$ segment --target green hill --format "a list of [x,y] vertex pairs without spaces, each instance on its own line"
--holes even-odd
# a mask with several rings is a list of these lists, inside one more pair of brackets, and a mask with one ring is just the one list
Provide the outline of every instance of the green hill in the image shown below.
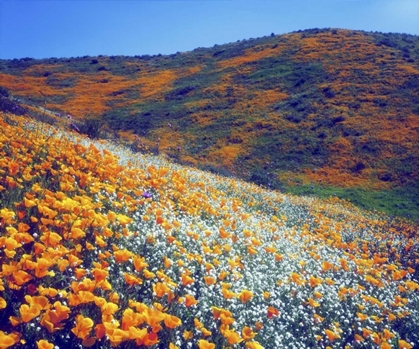
[[[39,113],[39,107],[64,115],[70,113],[75,120],[74,126],[93,137],[118,138],[135,150],[163,153],[181,163],[239,178],[288,192],[322,196],[336,195],[350,200],[363,207],[402,216],[418,216],[418,75],[419,57],[418,37],[413,35],[374,33],[336,29],[313,29],[282,35],[274,35],[164,56],[114,56],[5,60],[0,61],[0,81],[3,110],[12,109],[16,103],[34,114]],[[53,123],[59,120],[45,112],[40,117]]]

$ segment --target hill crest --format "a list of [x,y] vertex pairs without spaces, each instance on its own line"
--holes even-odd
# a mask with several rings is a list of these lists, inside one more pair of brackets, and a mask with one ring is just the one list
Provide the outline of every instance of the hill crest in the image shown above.
[[[174,160],[209,170],[233,175],[264,185],[285,190],[310,190],[327,186],[347,190],[415,191],[418,178],[418,37],[404,34],[386,34],[337,29],[314,29],[282,35],[275,35],[169,55],[123,57],[119,56],[79,57],[70,59],[22,60],[0,61],[0,84],[26,105],[44,106],[49,110],[63,114],[69,113],[76,119],[85,121],[77,126],[93,136],[118,137],[129,143],[133,149],[142,150],[146,147],[153,152],[165,153]],[[404,196],[397,205],[414,206],[413,197]]]

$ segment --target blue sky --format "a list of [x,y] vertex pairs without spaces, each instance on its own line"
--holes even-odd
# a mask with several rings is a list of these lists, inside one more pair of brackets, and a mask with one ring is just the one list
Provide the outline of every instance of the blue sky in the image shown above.
[[192,50],[198,47],[210,47],[216,44],[222,44],[244,39],[261,37],[272,33],[279,34],[311,28],[341,28],[359,30],[419,34],[419,0],[188,0],[138,0],[122,1],[98,0],[94,1],[62,0],[39,1],[35,0],[0,0],[0,59],[8,59],[28,57],[37,58],[90,56],[103,55],[122,55],[167,54]]

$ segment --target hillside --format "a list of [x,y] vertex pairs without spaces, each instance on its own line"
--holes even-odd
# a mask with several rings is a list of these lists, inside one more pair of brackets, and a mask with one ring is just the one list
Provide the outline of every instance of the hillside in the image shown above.
[[[123,139],[135,150],[166,154],[178,162],[290,192],[326,196],[335,194],[371,209],[384,210],[390,214],[418,216],[418,75],[419,57],[418,37],[413,35],[373,33],[335,29],[314,29],[282,35],[274,35],[164,56],[111,56],[14,60],[0,61],[0,85],[24,106],[37,106],[64,115],[69,113],[77,120],[86,122],[76,125],[80,130],[92,136]],[[54,118],[44,114],[43,119],[54,123]]]
[[44,349],[89,347],[98,349],[125,348],[213,349],[310,348],[323,349],[390,348],[417,348],[419,340],[419,254],[418,225],[381,214],[363,211],[338,198],[320,199],[287,195],[236,179],[227,178],[169,162],[165,158],[136,153],[107,141],[95,141],[73,131],[66,132],[23,116],[0,112],[0,348]]

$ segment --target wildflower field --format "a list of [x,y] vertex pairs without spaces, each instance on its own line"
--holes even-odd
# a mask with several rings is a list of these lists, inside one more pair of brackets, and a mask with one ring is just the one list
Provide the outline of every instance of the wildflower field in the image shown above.
[[133,348],[138,347],[173,348],[419,348],[418,226],[414,223],[386,216],[376,212],[365,212],[336,197],[324,200],[286,195],[235,179],[222,177],[171,163],[163,158],[131,153],[123,148],[104,141],[95,142],[78,135],[61,131],[23,117],[0,114],[0,348]]

